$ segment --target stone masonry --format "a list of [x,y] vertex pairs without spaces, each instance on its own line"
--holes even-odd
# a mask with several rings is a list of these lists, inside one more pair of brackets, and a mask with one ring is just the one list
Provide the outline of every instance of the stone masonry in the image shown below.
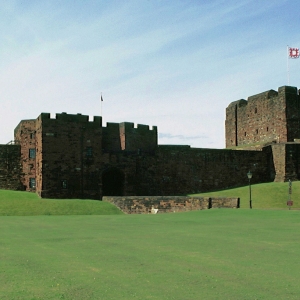
[[155,213],[162,213],[179,212],[188,211],[209,209],[214,208],[240,208],[240,198],[227,198],[195,197],[173,196],[157,196],[147,197],[143,196],[137,197],[131,196],[133,197],[103,197],[103,201],[109,202],[117,206],[119,209],[128,214],[146,214],[153,213],[153,208]]
[[0,145],[0,189],[19,190],[23,189],[22,180],[23,176],[22,172],[22,168],[20,159],[20,155],[21,149],[20,145],[11,144],[9,145]]
[[249,97],[247,101],[243,99],[231,103],[226,110],[226,148],[234,146],[257,144],[293,142],[300,137],[300,98],[298,90],[294,87],[285,86],[279,88],[278,91],[270,90],[260,94]]

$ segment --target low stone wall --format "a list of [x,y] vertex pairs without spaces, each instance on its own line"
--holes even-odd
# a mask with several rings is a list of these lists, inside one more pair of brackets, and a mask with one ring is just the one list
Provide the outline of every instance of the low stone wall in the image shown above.
[[178,212],[187,211],[208,209],[213,208],[240,208],[240,198],[225,198],[221,197],[217,198],[209,197],[197,197],[175,196],[137,196],[115,197],[104,196],[102,200],[116,205],[119,209],[128,214],[140,214],[159,213]]

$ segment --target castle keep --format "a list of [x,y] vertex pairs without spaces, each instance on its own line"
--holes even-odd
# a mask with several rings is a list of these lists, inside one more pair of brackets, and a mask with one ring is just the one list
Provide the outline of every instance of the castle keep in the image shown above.
[[247,101],[243,99],[233,102],[226,108],[226,147],[239,146],[243,145],[256,144],[263,145],[267,143],[280,143],[293,142],[300,137],[300,98],[296,87],[285,86],[279,88],[278,91],[270,90],[254,96],[249,97]]
[[157,145],[157,128],[139,124],[135,127],[133,123],[108,123],[102,126],[102,117],[97,116],[90,120],[88,116],[79,114],[75,115],[64,113],[58,114],[52,119],[48,113],[43,113],[35,119],[21,121],[15,129],[13,143],[0,146],[0,188],[5,189],[35,191],[40,197],[55,198],[81,198],[100,199],[104,196],[154,196],[183,195],[189,193],[203,192],[245,185],[248,181],[246,173],[250,170],[253,174],[252,183],[276,181],[298,180],[300,176],[300,118],[299,93],[296,87],[284,86],[276,91],[272,90],[244,99],[233,102],[226,109],[226,149],[216,149],[194,148],[182,145]]

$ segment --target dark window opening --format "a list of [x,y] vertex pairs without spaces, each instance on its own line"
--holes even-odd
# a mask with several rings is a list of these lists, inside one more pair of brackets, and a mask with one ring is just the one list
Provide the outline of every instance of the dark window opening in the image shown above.
[[86,150],[86,156],[88,157],[92,157],[93,155],[92,147],[87,147]]
[[257,113],[257,108],[255,108],[255,113]]
[[35,158],[36,156],[36,151],[33,147],[32,149],[29,149],[29,158]]
[[244,136],[246,136],[246,132],[245,131]]
[[57,137],[57,133],[52,133],[54,132],[50,133],[52,132],[48,133],[50,132],[46,133],[45,132],[45,136],[50,137]]
[[256,134],[258,134],[258,129],[256,129]]
[[36,182],[35,178],[29,178],[29,187],[33,189],[37,188],[36,187]]
[[34,139],[35,137],[35,133],[30,133],[30,139]]
[[61,181],[61,188],[63,189],[67,189],[68,187],[67,182],[68,181],[64,179],[64,180]]

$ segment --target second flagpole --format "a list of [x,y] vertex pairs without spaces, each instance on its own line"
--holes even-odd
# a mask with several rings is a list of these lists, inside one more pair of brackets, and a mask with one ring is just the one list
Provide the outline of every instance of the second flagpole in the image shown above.
[[103,103],[102,92],[101,94],[100,100],[101,108],[101,118],[102,116],[102,101]]
[[287,72],[288,86],[290,85],[290,81],[289,66],[289,47],[287,44]]

